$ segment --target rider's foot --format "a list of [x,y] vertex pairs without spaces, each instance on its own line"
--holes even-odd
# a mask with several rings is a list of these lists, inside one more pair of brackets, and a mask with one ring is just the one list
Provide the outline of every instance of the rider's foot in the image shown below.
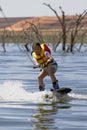
[[44,91],[46,89],[42,86],[39,86],[39,91]]
[[56,82],[53,82],[53,88],[54,90],[58,90],[59,89],[59,85],[57,80]]

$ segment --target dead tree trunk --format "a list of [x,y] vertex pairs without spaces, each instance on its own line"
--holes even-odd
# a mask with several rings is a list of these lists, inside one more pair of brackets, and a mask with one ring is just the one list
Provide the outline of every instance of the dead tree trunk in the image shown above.
[[2,45],[4,52],[6,52],[5,43],[5,38],[6,32],[5,28],[4,28],[2,36]]
[[66,29],[65,16],[65,12],[61,10],[62,12],[62,30],[63,34],[62,39],[63,39],[62,50],[65,51],[66,49],[65,50],[66,40]]
[[74,17],[74,23],[72,22],[74,26],[72,29],[71,34],[70,48],[71,53],[73,50],[73,48],[76,42],[76,39],[77,35],[81,29],[83,27],[84,23],[82,23],[82,21],[86,15],[87,13],[85,10],[83,13],[79,15]]
[[55,14],[57,18],[59,23],[60,23],[62,30],[62,42],[63,40],[62,49],[64,52],[66,48],[65,49],[66,41],[66,35],[67,37],[66,32],[66,26],[65,13],[62,9],[63,8],[59,7],[61,11],[62,15],[62,19],[60,18],[58,14],[50,5],[50,4],[43,3],[44,5],[49,7]]

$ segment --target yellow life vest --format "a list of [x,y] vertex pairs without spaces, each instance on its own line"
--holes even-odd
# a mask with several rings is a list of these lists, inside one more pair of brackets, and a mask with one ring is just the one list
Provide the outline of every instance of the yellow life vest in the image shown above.
[[48,59],[44,54],[45,49],[44,44],[41,44],[41,50],[40,55],[38,55],[34,52],[33,51],[32,55],[37,61],[40,65],[44,64],[47,60]]

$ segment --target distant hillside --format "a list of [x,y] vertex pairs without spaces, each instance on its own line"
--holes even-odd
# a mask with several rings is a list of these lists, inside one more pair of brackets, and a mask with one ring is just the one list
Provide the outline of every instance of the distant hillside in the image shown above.
[[[57,16],[43,16],[39,17],[22,17],[18,18],[20,17],[15,18],[17,17],[9,18],[4,19],[6,18],[0,18],[0,29],[5,28],[7,28],[9,31],[9,24],[12,28],[12,29],[16,31],[17,30],[22,30],[23,29],[22,25],[26,22],[32,22],[37,25],[39,22],[40,24],[40,29],[48,29],[46,30],[53,29],[60,29],[61,27],[59,22],[57,18],[55,17]],[[67,25],[69,25],[73,16],[67,16],[66,19]],[[87,16],[86,16],[83,21],[84,23],[84,28],[87,28]],[[27,28],[27,25],[26,26]]]
[[21,22],[22,20],[31,19],[33,17],[27,17],[29,18],[25,17],[11,17],[7,18],[0,18],[0,29],[3,28],[5,28],[9,26],[9,25],[12,26],[18,22]]

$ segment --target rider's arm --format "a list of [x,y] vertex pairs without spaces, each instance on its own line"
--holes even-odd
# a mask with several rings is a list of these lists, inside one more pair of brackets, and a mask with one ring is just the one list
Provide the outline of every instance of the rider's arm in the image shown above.
[[39,64],[35,58],[33,58],[34,62],[35,65],[38,66],[39,66]]

